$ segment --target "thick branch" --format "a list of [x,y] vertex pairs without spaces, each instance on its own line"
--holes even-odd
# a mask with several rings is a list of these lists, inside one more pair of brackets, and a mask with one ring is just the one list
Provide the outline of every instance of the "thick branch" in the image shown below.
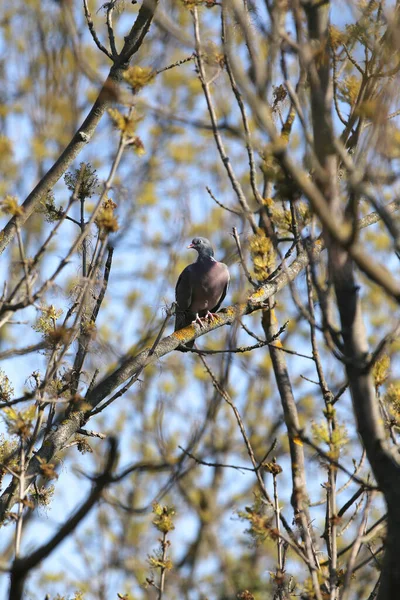
[[[330,271],[335,289],[340,317],[346,368],[358,430],[366,450],[367,455],[380,489],[384,493],[388,508],[388,530],[384,564],[378,600],[388,600],[397,596],[400,585],[400,572],[398,568],[398,558],[400,551],[400,466],[386,444],[385,432],[381,422],[372,375],[369,368],[367,335],[363,321],[359,289],[355,274],[355,264],[399,302],[400,298],[400,289],[395,279],[382,273],[383,269],[373,263],[362,248],[353,243],[352,234],[345,240],[347,234],[344,209],[337,190],[337,159],[330,143],[334,135],[331,120],[331,102],[328,54],[325,60],[320,60],[316,69],[320,80],[314,83],[311,78],[311,98],[315,145],[320,162],[324,169],[324,178],[317,181],[322,197],[310,199],[323,225],[325,238],[328,246]],[[318,40],[322,51],[327,34],[328,23],[327,12],[329,4],[311,3],[306,4],[310,37]],[[334,217],[326,219],[325,209],[329,210]],[[327,131],[322,131],[323,121],[328,125]],[[322,96],[327,100],[322,105],[319,100]]]
[[[310,534],[309,525],[311,521],[309,513],[309,500],[307,492],[303,447],[295,443],[299,426],[299,417],[287,366],[283,352],[277,347],[270,347],[269,350],[274,373],[278,388],[288,434],[291,460],[292,480],[292,490],[291,502],[294,510],[295,520],[299,527],[308,560],[316,598],[322,599],[317,578],[314,572],[319,566],[313,546],[313,541]],[[274,308],[269,307],[263,311],[262,326],[267,337],[274,335],[278,329]]]

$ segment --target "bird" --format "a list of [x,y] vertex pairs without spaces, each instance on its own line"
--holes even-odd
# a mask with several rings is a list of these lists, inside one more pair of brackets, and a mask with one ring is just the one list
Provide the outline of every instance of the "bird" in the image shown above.
[[[175,290],[176,305],[175,318],[175,331],[192,324],[197,324],[201,327],[205,326],[203,320],[214,320],[216,311],[220,308],[228,289],[230,278],[228,267],[214,258],[214,251],[209,240],[203,237],[195,237],[187,248],[197,250],[198,256],[196,262],[189,265],[183,270],[178,279]],[[186,350],[193,347],[195,341],[191,341],[184,346],[180,345],[179,350]]]

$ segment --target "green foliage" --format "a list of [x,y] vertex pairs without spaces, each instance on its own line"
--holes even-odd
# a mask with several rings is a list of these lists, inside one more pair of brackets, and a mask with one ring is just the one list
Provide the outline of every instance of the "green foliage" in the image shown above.
[[311,426],[314,440],[317,444],[324,443],[330,447],[332,454],[332,458],[337,458],[340,451],[349,441],[346,427],[343,425],[336,424],[335,428],[330,429],[326,420],[318,423],[314,422]]
[[128,115],[123,115],[117,108],[108,108],[108,113],[114,125],[121,133],[124,141],[134,150],[137,155],[141,156],[146,153],[145,147],[141,138],[135,134],[137,124],[144,118],[135,113],[137,112],[130,108]]
[[361,79],[357,76],[352,74],[348,76],[340,83],[339,88],[340,92],[339,97],[342,101],[346,102],[353,106],[356,102],[360,91]]
[[77,443],[77,447],[78,451],[82,454],[90,453],[94,453],[92,448],[85,437],[83,436],[78,436],[74,439]]
[[260,232],[252,236],[249,241],[249,246],[254,268],[254,274],[258,281],[260,283],[264,282],[268,277],[274,266],[275,262],[275,253],[271,239],[266,234],[260,230]]
[[41,314],[36,321],[36,323],[32,327],[36,332],[41,333],[45,336],[53,333],[56,329],[56,323],[63,313],[63,309],[58,309],[53,305],[48,305],[50,306],[43,305],[40,309]]
[[37,457],[38,460],[40,464],[40,469],[41,473],[44,478],[49,480],[54,479],[58,479],[58,475],[56,471],[55,470],[55,463],[53,463],[49,462],[44,459]]
[[96,171],[90,163],[85,163],[81,162],[79,169],[67,172],[64,177],[65,182],[67,187],[72,193],[76,195],[79,200],[90,198],[96,193],[98,186],[98,179]]
[[173,522],[173,518],[175,515],[175,508],[168,506],[163,506],[157,503],[153,503],[153,513],[156,515],[152,522],[156,529],[162,533],[167,533],[175,529]]
[[76,591],[72,597],[71,595],[68,599],[66,596],[62,596],[59,594],[58,594],[52,599],[55,600],[85,600],[84,593],[79,591]]
[[[10,468],[14,468],[17,464],[18,460],[17,456],[16,451],[18,447],[18,443],[14,440],[5,438],[4,434],[0,434],[0,462],[2,465],[6,465]],[[3,475],[4,472],[1,468],[0,471]]]
[[27,439],[31,432],[36,413],[36,407],[34,404],[23,411],[18,411],[9,406],[2,409],[2,416],[10,435],[16,435],[23,439]]
[[389,385],[385,396],[385,400],[387,401],[398,418],[400,417],[400,383],[394,382]]
[[155,552],[152,556],[149,556],[148,561],[151,568],[152,569],[160,569],[171,570],[173,567],[173,562],[169,559],[163,559],[161,550]]
[[[11,187],[11,179],[16,176],[17,168],[13,156],[13,147],[12,140],[8,137],[0,133],[0,172],[1,176],[0,187],[0,196],[6,193]],[[0,118],[2,117],[1,113],[7,110],[4,104],[0,104]]]
[[238,516],[243,520],[249,522],[250,528],[246,530],[256,544],[261,544],[265,542],[269,539],[276,540],[277,538],[277,531],[274,525],[274,516],[270,509],[263,503],[259,494],[256,494],[254,503],[250,506],[246,506],[244,511],[238,511]]
[[153,577],[146,577],[146,584],[160,589],[164,589],[164,580],[166,572],[169,571],[173,568],[173,561],[169,558],[168,551],[170,546],[170,542],[167,538],[168,533],[175,528],[171,518],[175,515],[175,510],[173,507],[163,506],[155,502],[153,505],[153,513],[156,515],[152,522],[158,531],[162,533],[162,538],[159,540],[160,546],[153,554],[148,556],[148,562],[152,572],[155,570],[160,572],[160,587],[156,584]]
[[264,470],[276,476],[281,473],[282,473],[283,469],[282,468],[276,461],[276,459],[272,459],[274,460],[270,462],[266,462],[262,463],[262,466]]
[[334,50],[337,50],[342,44],[344,40],[345,42],[345,37],[340,29],[332,25],[329,28],[329,39],[331,46]]
[[0,203],[0,207],[2,211],[6,214],[16,217],[23,215],[23,207],[18,204],[18,199],[14,196],[6,195],[4,199]]
[[0,397],[1,401],[5,402],[9,402],[11,400],[14,393],[14,389],[11,384],[9,379],[6,373],[0,368]]
[[43,486],[39,488],[35,486],[34,490],[32,492],[29,496],[29,500],[37,507],[47,507],[50,505],[54,495],[55,489],[55,485],[46,485],[48,486]]
[[109,108],[108,113],[115,127],[120,131],[128,136],[133,136],[136,130],[138,124],[143,118],[138,115],[136,111],[132,110],[129,111],[128,115],[123,115],[118,109],[114,108]]
[[115,210],[117,206],[110,198],[106,198],[103,202],[101,207],[97,215],[95,222],[97,226],[101,232],[102,236],[106,235],[110,233],[118,231],[119,228],[117,219],[115,215]]
[[244,590],[244,591],[238,594],[237,597],[240,600],[255,600],[255,596],[248,590]]
[[63,217],[64,214],[63,207],[57,208],[55,204],[55,196],[53,191],[49,190],[45,198],[41,200],[37,209],[37,212],[43,214],[45,218],[48,223],[53,223],[59,220]]
[[376,389],[380,388],[384,384],[388,377],[390,368],[390,357],[385,353],[380,359],[376,361],[373,367],[372,372]]
[[135,65],[130,67],[125,71],[123,75],[124,79],[131,87],[133,93],[136,93],[144,87],[149,84],[154,80],[155,74],[151,68],[147,67],[142,67]]

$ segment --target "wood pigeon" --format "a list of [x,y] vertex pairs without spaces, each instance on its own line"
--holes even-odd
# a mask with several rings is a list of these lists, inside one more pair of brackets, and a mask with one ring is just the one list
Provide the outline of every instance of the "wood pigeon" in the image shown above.
[[[192,323],[196,323],[203,327],[202,319],[214,320],[214,314],[219,308],[226,295],[230,279],[228,268],[225,264],[217,261],[214,257],[214,251],[208,239],[201,237],[195,237],[187,248],[194,248],[198,253],[197,261],[187,266],[182,272],[177,282],[175,291],[176,301],[176,308],[175,331],[187,326]],[[180,350],[193,347],[194,340],[185,346],[180,346]]]

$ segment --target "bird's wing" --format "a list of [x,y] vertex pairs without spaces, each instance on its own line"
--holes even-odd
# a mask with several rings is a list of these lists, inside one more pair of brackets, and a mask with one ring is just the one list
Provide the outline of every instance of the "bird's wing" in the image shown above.
[[178,279],[175,290],[175,295],[176,301],[180,308],[186,310],[190,307],[192,299],[193,286],[192,269],[191,270],[192,265],[188,265],[182,272]]
[[224,287],[220,298],[217,304],[211,311],[213,313],[217,312],[226,296],[227,292],[229,288],[230,280],[230,276],[228,268],[224,265],[226,268],[226,282]]
[[192,319],[188,314],[192,300],[193,287],[192,268],[191,270],[192,265],[188,265],[182,272],[178,279],[175,290],[175,296],[177,305],[176,310],[175,331],[184,327],[190,323]]

